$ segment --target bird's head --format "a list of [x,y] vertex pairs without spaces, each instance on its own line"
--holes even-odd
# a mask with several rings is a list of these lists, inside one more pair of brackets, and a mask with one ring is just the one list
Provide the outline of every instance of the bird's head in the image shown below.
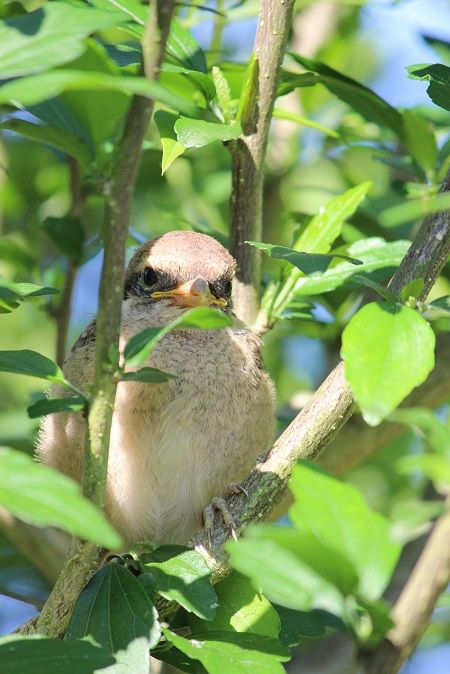
[[228,313],[231,309],[232,279],[235,267],[235,260],[215,238],[202,234],[188,231],[172,231],[145,243],[137,250],[131,259],[126,270],[124,295],[125,299],[134,299],[141,303],[155,303],[163,300],[171,306],[185,307],[208,306],[216,307]]

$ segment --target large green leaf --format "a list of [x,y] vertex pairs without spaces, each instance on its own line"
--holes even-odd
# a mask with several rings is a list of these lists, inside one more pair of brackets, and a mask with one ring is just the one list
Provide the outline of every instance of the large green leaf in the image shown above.
[[424,381],[434,366],[434,352],[435,338],[431,327],[421,315],[411,308],[387,302],[381,303],[377,302],[366,305],[355,314],[343,332],[341,355],[345,362],[345,375],[365,419],[371,425],[376,425],[392,412],[413,389]]
[[[397,136],[402,137],[404,133],[402,115],[383,99],[370,89],[351,78],[316,60],[310,59],[291,52],[290,55],[300,64],[309,71],[310,81],[306,82],[301,76],[292,74],[290,83],[294,86],[310,86],[317,83],[321,83],[332,93],[349,105],[366,119],[391,129]],[[287,79],[284,86],[289,85],[289,80]]]
[[393,242],[386,242],[383,238],[374,237],[357,241],[348,248],[348,253],[362,261],[362,265],[358,268],[347,262],[338,262],[332,266],[324,273],[298,279],[294,289],[294,295],[306,296],[319,294],[331,291],[347,282],[351,282],[353,275],[367,274],[383,269],[394,269],[399,265],[410,246],[410,242],[401,240]]
[[336,585],[341,585],[346,594],[356,585],[356,577],[354,572],[342,556],[334,554],[310,536],[303,536],[292,528],[286,527],[263,525],[249,528],[242,540],[228,542],[226,548],[230,555],[231,565],[241,573],[251,578],[256,587],[260,588],[271,601],[291,609],[307,611],[313,608],[321,608],[337,615],[345,615],[345,604],[344,595]]
[[149,555],[144,555],[142,559],[148,572],[153,576],[157,592],[167,599],[177,601],[181,606],[204,620],[212,620],[217,606],[217,599],[214,589],[211,584],[211,572],[203,557],[195,551],[179,546],[166,546],[158,549]]
[[442,64],[424,64],[422,65],[408,66],[409,75],[413,79],[425,80],[429,81],[429,85],[427,89],[427,94],[435,104],[450,112],[450,68]]
[[308,253],[297,251],[287,247],[251,241],[245,242],[260,249],[267,253],[272,259],[283,260],[300,269],[304,274],[308,275],[317,272],[323,273],[335,258],[343,259],[354,265],[364,264],[360,260],[343,255],[337,254],[328,254]]
[[30,283],[11,283],[6,281],[0,280],[0,313],[9,313],[20,306],[20,303],[30,298],[39,297],[59,293],[60,291],[54,288],[40,286]]
[[164,634],[167,640],[183,653],[195,660],[199,660],[209,674],[224,674],[225,669],[228,674],[281,674],[285,671],[280,662],[286,661],[290,659],[289,651],[275,639],[255,634],[231,632],[210,632],[192,635],[188,640],[167,629],[163,629]]
[[239,123],[225,124],[210,122],[202,120],[185,117],[180,117],[176,122],[174,126],[178,141],[186,148],[198,147],[202,147],[217,140],[223,141],[227,141],[238,138],[241,133],[241,128]]
[[0,103],[20,104],[24,106],[34,105],[57,96],[66,91],[116,91],[128,94],[136,94],[159,101],[186,115],[197,116],[198,108],[157,82],[153,82],[143,77],[137,77],[115,75],[99,72],[88,72],[80,70],[58,69],[34,76],[24,77],[7,83],[0,87]]
[[259,592],[255,590],[248,578],[234,571],[230,576],[215,585],[218,605],[214,619],[209,622],[202,621],[193,615],[190,619],[191,632],[209,631],[231,631],[251,633],[276,638],[280,631],[280,620],[277,613],[268,600]]
[[71,60],[84,51],[83,39],[97,30],[119,24],[126,20],[121,12],[102,11],[89,6],[72,5],[66,2],[53,1],[30,13],[0,23],[0,79],[8,78],[42,71]]
[[2,478],[0,489],[0,505],[14,515],[28,522],[41,526],[57,526],[73,534],[95,542],[107,548],[118,549],[122,543],[120,537],[98,509],[82,496],[79,485],[64,475],[46,466],[39,464],[23,453],[7,448],[0,448],[0,471]]
[[115,662],[110,653],[87,641],[67,641],[49,640],[38,636],[26,637],[17,635],[0,638],[0,658],[2,674],[68,674],[72,673],[81,674],[91,674],[111,665]]
[[165,326],[146,329],[131,338],[126,346],[124,354],[127,365],[140,365],[146,360],[157,343],[169,332],[175,329],[189,329],[193,328],[204,329],[214,329],[223,328],[231,325],[231,319],[223,313],[217,310],[206,307],[196,307],[180,314],[180,316]]
[[[107,651],[113,654],[120,650],[125,650],[130,643],[142,637],[147,641],[147,651],[158,643],[160,636],[160,629],[156,609],[137,578],[128,570],[119,564],[114,562],[106,565],[93,576],[78,598],[67,633],[67,639],[90,637]],[[147,662],[143,661],[139,670],[133,670],[133,674],[148,674],[149,666],[149,656]]]
[[307,462],[299,462],[293,470],[290,488],[295,498],[295,503],[289,511],[290,517],[298,530],[311,532],[320,542],[331,550],[341,555],[352,564],[359,577],[358,594],[364,599],[373,601],[379,598],[389,581],[400,551],[400,546],[391,540],[389,522],[380,515],[369,509],[362,496],[352,485],[346,484],[326,474]]

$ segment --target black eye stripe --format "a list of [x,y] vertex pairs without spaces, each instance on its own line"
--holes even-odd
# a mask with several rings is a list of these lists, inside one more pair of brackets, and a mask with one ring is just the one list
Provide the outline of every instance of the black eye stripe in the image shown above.
[[232,283],[230,279],[226,277],[222,277],[216,281],[209,283],[209,285],[211,292],[216,298],[225,297],[230,297],[232,290]]

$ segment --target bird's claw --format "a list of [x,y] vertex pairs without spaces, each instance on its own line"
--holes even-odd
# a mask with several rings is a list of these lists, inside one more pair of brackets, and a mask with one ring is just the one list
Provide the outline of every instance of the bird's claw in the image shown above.
[[209,546],[211,547],[213,532],[214,534],[214,517],[215,511],[219,511],[221,513],[225,526],[229,529],[230,535],[234,540],[237,540],[236,525],[234,520],[223,497],[215,497],[210,504],[204,510],[204,520]]

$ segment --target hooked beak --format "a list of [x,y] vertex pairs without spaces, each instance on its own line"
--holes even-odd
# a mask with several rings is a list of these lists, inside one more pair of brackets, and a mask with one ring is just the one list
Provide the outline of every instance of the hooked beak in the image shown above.
[[216,298],[211,292],[208,283],[202,277],[198,277],[193,280],[188,281],[171,290],[165,291],[156,291],[150,294],[153,299],[171,299],[173,305],[186,307],[209,306],[218,306],[222,307],[227,306],[227,301],[222,298]]

